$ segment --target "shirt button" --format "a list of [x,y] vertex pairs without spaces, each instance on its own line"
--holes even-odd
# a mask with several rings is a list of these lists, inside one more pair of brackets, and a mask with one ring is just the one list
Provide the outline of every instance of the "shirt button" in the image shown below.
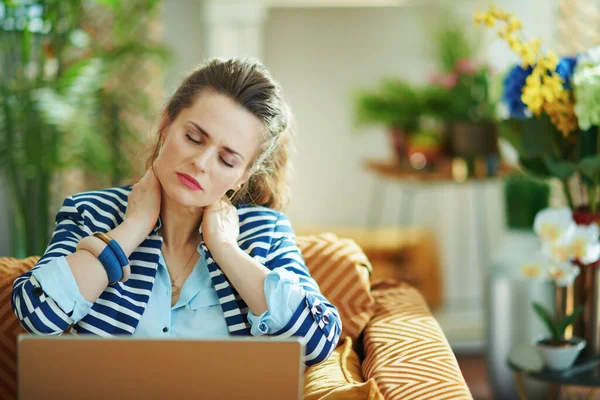
[[322,318],[322,320],[324,324],[328,324],[329,323],[329,319],[328,315],[323,315]]
[[268,329],[267,325],[263,322],[259,324],[259,330],[263,333],[267,333]]
[[315,308],[317,314],[321,314],[323,311],[322,307],[320,306],[322,305],[317,305]]
[[164,327],[163,329],[163,333],[164,331],[165,333],[168,332],[169,328],[168,330],[168,327]]
[[33,292],[33,294],[37,297],[41,297],[44,292],[43,291],[41,287],[34,287]]

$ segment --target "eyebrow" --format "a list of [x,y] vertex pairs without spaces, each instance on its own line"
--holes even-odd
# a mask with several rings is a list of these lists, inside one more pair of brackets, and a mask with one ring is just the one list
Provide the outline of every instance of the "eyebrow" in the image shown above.
[[[210,134],[197,124],[194,122],[190,120],[187,121],[192,124],[200,133],[210,139],[211,138]],[[237,155],[243,160],[245,161],[244,157],[238,152],[224,145],[224,149],[228,152]]]

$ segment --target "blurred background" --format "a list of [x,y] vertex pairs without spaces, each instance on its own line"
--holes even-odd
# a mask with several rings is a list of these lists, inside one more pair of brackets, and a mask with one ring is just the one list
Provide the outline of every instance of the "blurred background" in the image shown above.
[[[126,1],[110,0],[0,1],[0,234],[0,256],[42,255],[52,231],[53,218],[65,197],[78,192],[117,185],[140,172],[146,144],[152,138],[167,98],[184,74],[208,57],[254,56],[261,60],[281,84],[295,117],[296,129],[292,202],[286,211],[299,235],[330,231],[356,240],[374,262],[374,279],[406,279],[418,287],[425,296],[457,356],[475,398],[507,398],[515,393],[513,379],[504,361],[513,345],[540,333],[540,325],[516,301],[530,289],[511,284],[523,261],[517,255],[529,255],[539,246],[531,227],[536,212],[547,206],[565,204],[559,183],[529,179],[517,169],[518,155],[504,135],[501,121],[509,116],[502,99],[505,79],[519,58],[493,32],[473,25],[473,12],[487,10],[489,0],[147,0]],[[496,0],[493,4],[517,15],[527,36],[543,38],[543,44],[561,55],[572,54],[600,43],[598,2],[591,0]],[[546,289],[543,285],[536,289],[543,298]]]

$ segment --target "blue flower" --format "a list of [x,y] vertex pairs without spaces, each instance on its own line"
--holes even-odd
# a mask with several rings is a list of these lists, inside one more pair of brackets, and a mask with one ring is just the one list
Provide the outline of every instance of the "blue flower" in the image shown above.
[[521,65],[517,65],[511,69],[504,81],[504,90],[503,99],[506,103],[508,107],[510,116],[511,118],[522,119],[526,118],[525,112],[527,109],[526,105],[521,101],[522,91],[526,81],[526,79],[531,73],[533,69],[530,65],[527,69],[523,69]]
[[567,90],[571,90],[572,86],[572,82],[571,82],[574,71],[577,64],[577,57],[566,57],[561,59],[556,68],[556,73],[564,80],[563,87]]

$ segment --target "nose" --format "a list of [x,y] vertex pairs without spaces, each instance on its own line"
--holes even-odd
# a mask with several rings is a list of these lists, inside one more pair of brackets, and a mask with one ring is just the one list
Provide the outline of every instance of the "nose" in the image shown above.
[[214,151],[207,147],[201,150],[192,160],[192,162],[196,169],[203,172],[209,172],[211,167],[214,159]]

